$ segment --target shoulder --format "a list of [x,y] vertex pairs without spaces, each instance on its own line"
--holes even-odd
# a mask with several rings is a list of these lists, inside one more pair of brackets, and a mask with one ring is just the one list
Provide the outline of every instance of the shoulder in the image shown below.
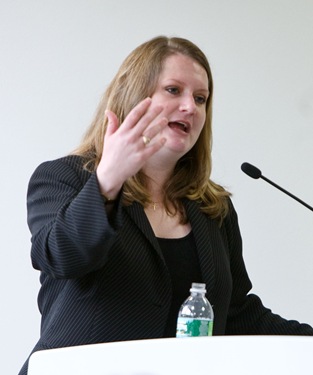
[[56,169],[69,168],[77,171],[78,172],[82,170],[83,168],[84,163],[84,159],[80,156],[74,155],[70,155],[62,157],[52,160],[44,161],[37,167],[35,171],[39,169],[40,170]]
[[62,181],[71,184],[79,184],[84,185],[88,180],[92,174],[84,168],[84,159],[80,156],[72,155],[62,157],[54,160],[46,161],[42,163],[36,168],[31,177],[30,182],[41,180],[45,180]]
[[238,216],[236,210],[232,201],[230,197],[228,197],[228,212],[223,222],[224,223],[225,221],[225,225],[229,225],[233,226],[233,225],[237,226],[238,224]]
[[224,219],[221,226],[221,231],[223,236],[227,243],[229,248],[232,249],[241,249],[242,245],[242,241],[241,236],[237,213],[233,203],[231,199],[229,197],[229,206],[228,213]]

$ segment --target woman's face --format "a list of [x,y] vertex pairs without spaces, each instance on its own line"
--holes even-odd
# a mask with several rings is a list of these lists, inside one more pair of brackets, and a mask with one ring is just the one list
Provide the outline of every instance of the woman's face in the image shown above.
[[163,68],[159,77],[155,91],[152,97],[152,105],[157,104],[161,104],[164,108],[162,115],[166,117],[169,122],[167,127],[161,132],[161,136],[166,138],[165,149],[170,150],[180,157],[186,153],[193,147],[197,140],[205,123],[206,115],[206,103],[209,97],[208,84],[208,77],[206,71],[201,65],[191,58],[181,54],[176,54],[168,57],[164,62]]

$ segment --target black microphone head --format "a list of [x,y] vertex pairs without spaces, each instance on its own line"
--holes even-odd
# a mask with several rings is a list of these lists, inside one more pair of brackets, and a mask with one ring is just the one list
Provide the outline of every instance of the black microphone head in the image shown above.
[[261,171],[259,169],[252,165],[246,162],[241,165],[241,170],[249,176],[255,179],[257,179],[261,177],[262,175]]

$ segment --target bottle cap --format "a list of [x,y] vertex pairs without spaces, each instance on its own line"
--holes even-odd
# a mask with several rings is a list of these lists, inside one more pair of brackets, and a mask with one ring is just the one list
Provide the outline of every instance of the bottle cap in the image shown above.
[[204,283],[192,283],[192,285],[190,291],[190,292],[205,293],[206,293],[206,284]]

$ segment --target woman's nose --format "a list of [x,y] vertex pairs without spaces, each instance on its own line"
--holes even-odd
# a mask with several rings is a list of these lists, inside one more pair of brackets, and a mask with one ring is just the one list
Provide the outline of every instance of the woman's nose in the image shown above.
[[181,102],[179,107],[180,111],[185,112],[192,114],[195,112],[196,108],[196,104],[193,96],[188,96],[181,99]]

